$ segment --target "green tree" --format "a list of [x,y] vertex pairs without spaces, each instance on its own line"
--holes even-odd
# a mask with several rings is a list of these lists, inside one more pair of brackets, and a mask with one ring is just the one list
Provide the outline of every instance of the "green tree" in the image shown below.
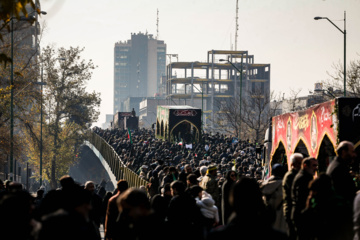
[[[21,160],[21,153],[24,146],[21,142],[22,133],[27,127],[30,131],[39,120],[39,112],[33,106],[37,104],[40,100],[39,87],[36,83],[38,76],[36,57],[32,47],[23,43],[31,39],[30,31],[28,23],[17,22],[14,26],[14,43],[13,50],[14,50],[13,63],[14,67],[13,84],[12,86],[10,78],[11,73],[10,64],[4,65],[0,68],[0,162],[5,161],[10,151],[10,123],[11,89],[13,89],[14,129],[14,156],[17,160]],[[10,34],[5,34],[0,42],[0,51],[10,56]]]
[[[33,9],[39,13],[40,13],[40,9],[36,9],[36,5],[34,1],[32,0],[0,0],[0,41],[2,42],[4,41],[3,36],[4,32],[3,29],[5,29],[9,33],[11,30],[9,23],[11,18],[13,17],[19,20],[21,16],[29,17],[28,16],[28,12],[26,7],[29,6]],[[0,64],[4,64],[5,65],[12,60],[7,53],[3,52],[0,52]],[[37,4],[40,1],[36,0]]]
[[71,47],[68,49],[63,48],[55,49],[49,46],[42,50],[41,60],[43,67],[43,77],[46,84],[44,95],[44,103],[47,129],[46,134],[49,135],[52,148],[49,160],[50,164],[44,164],[44,172],[48,177],[52,188],[57,188],[57,181],[63,174],[68,172],[70,165],[74,163],[76,152],[82,140],[84,132],[92,122],[96,122],[99,115],[98,107],[100,106],[100,94],[95,92],[89,93],[86,90],[86,85],[92,76],[92,70],[96,68],[92,60],[86,61],[80,58],[84,49]]

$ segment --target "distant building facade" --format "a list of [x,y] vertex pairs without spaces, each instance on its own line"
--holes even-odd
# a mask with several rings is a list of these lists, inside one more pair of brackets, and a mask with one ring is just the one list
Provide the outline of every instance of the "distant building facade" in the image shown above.
[[102,129],[107,129],[111,127],[111,123],[113,120],[113,114],[106,114],[106,118],[105,123],[102,124]]
[[140,98],[153,97],[159,92],[160,86],[160,78],[165,75],[166,69],[166,44],[162,41],[155,39],[152,34],[142,33],[135,34],[131,34],[131,39],[123,42],[122,41],[115,43],[114,52],[114,102],[113,109],[114,113],[126,111],[124,103],[126,99],[133,97]]
[[164,105],[166,104],[166,99],[164,98],[158,97],[154,97],[152,98],[147,98],[140,102],[139,117],[139,124],[141,127],[148,128],[152,127],[152,125],[156,123],[157,115],[157,106]]

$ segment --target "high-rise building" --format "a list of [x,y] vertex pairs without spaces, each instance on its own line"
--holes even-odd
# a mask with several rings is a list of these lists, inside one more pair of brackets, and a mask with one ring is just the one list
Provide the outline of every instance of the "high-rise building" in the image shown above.
[[114,52],[114,106],[113,104],[114,113],[124,111],[124,101],[130,97],[144,97],[142,98],[153,97],[159,92],[161,77],[165,75],[166,67],[166,44],[162,41],[155,39],[152,34],[141,33],[135,34],[131,34],[131,39],[123,42],[119,42],[115,43]]

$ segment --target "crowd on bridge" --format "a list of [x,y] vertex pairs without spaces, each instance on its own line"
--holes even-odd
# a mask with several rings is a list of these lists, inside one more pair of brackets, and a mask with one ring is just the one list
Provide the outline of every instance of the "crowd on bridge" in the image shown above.
[[257,145],[248,141],[238,141],[234,138],[220,134],[203,134],[201,143],[188,145],[163,141],[154,138],[153,131],[144,129],[131,132],[131,136],[125,131],[95,128],[92,130],[110,144],[119,155],[124,164],[149,183],[139,188],[129,187],[126,179],[120,179],[114,192],[105,192],[101,186],[94,182],[78,183],[70,176],[63,176],[60,180],[61,188],[44,193],[44,189],[39,189],[35,197],[23,190],[21,184],[8,181],[3,185],[0,181],[0,225],[6,239],[100,239],[99,228],[102,223],[105,231],[105,239],[219,239],[223,238],[256,239],[358,239],[360,228],[360,196],[349,166],[356,156],[353,143],[344,141],[339,144],[337,150],[338,155],[330,164],[325,173],[319,173],[317,159],[297,153],[292,154],[288,165],[274,164],[271,169],[271,176],[266,177],[256,150]]

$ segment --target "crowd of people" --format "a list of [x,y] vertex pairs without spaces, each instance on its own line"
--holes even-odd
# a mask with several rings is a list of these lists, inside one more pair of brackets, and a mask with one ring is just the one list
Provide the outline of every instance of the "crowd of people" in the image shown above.
[[126,179],[120,179],[114,192],[101,192],[101,186],[91,181],[82,184],[78,183],[70,176],[63,176],[60,180],[61,188],[44,193],[44,189],[39,189],[35,197],[23,190],[21,184],[7,181],[4,187],[0,184],[0,226],[4,227],[6,239],[100,239],[99,229],[100,225],[104,226],[105,239],[206,239],[216,239],[237,237],[241,239],[346,239],[358,239],[360,231],[360,195],[356,195],[357,191],[349,166],[356,156],[353,143],[345,141],[339,143],[337,150],[338,155],[329,165],[326,173],[319,173],[317,159],[309,157],[305,157],[300,153],[294,153],[289,160],[289,168],[278,163],[271,166],[271,177],[266,177],[258,157],[256,143],[251,143],[220,134],[203,134],[201,142],[187,146],[155,139],[153,131],[144,129],[131,132],[131,139],[127,131],[94,128],[93,131],[107,141],[119,155],[125,165],[147,181],[148,185],[137,188],[130,188]]

